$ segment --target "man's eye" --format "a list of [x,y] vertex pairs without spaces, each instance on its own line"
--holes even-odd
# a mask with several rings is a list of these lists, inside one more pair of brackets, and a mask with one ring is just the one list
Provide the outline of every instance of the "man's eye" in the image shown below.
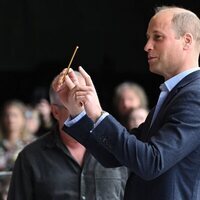
[[160,35],[154,35],[154,40],[161,40],[162,38],[162,36]]

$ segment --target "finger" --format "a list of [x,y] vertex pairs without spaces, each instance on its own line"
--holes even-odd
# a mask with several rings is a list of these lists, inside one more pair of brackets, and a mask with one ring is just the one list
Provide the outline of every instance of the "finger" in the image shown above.
[[66,68],[64,68],[62,72],[61,72],[59,76],[60,78],[59,79],[59,83],[62,84],[64,83],[67,72],[68,69]]
[[85,96],[75,96],[76,101],[78,102],[80,106],[84,106],[86,100]]
[[64,68],[62,72],[60,74],[64,75],[64,73],[65,75],[68,69],[66,68]]
[[69,76],[66,76],[65,79],[65,83],[70,90],[74,88],[75,86],[75,85]]
[[61,73],[56,76],[53,81],[52,86],[55,91],[58,91],[62,89],[63,87],[63,86],[65,79],[65,75],[67,68],[63,69]]
[[65,81],[65,79],[68,74],[69,73],[73,70],[71,68],[67,69],[69,68],[64,68],[63,70],[59,75],[59,81],[62,85]]
[[89,86],[93,86],[94,88],[94,85],[91,78],[87,72],[80,66],[79,69],[79,71],[84,78],[86,82],[86,85]]
[[68,75],[73,83],[75,84],[73,85],[79,85],[79,81],[77,76],[75,72],[72,70],[68,73]]
[[57,77],[53,80],[52,84],[52,88],[55,89],[53,90],[57,92],[58,91],[62,88],[62,83],[61,76],[60,75],[56,76]]

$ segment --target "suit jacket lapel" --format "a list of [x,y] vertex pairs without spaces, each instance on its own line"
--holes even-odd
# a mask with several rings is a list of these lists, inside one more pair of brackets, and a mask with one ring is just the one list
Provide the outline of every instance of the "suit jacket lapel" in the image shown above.
[[[160,128],[159,122],[162,117],[165,113],[165,109],[168,104],[172,101],[174,96],[184,87],[190,83],[197,79],[200,79],[200,70],[199,70],[190,74],[181,80],[169,93],[162,105],[157,115],[157,116],[149,130],[148,137],[148,138],[153,135],[155,135],[156,131]],[[151,121],[152,119],[153,113],[151,116]],[[154,110],[155,112],[155,107]]]

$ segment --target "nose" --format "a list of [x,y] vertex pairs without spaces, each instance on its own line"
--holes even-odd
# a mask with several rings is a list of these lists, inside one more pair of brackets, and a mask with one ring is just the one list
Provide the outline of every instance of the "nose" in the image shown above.
[[148,52],[153,49],[153,45],[150,39],[148,39],[145,46],[144,47],[144,51]]

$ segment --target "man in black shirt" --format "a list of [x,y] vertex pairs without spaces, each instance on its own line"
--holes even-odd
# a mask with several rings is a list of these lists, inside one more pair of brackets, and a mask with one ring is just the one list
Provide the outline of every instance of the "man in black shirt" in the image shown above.
[[[50,99],[52,112],[57,122],[57,126],[47,134],[43,136],[31,144],[25,147],[23,151],[19,155],[16,161],[8,194],[8,200],[75,200],[118,200],[123,199],[124,189],[128,174],[127,168],[123,167],[115,168],[104,168],[82,145],[72,138],[62,130],[63,124],[68,116],[69,118],[67,109],[63,106],[56,93],[50,87]],[[84,81],[79,73],[79,82]]]

